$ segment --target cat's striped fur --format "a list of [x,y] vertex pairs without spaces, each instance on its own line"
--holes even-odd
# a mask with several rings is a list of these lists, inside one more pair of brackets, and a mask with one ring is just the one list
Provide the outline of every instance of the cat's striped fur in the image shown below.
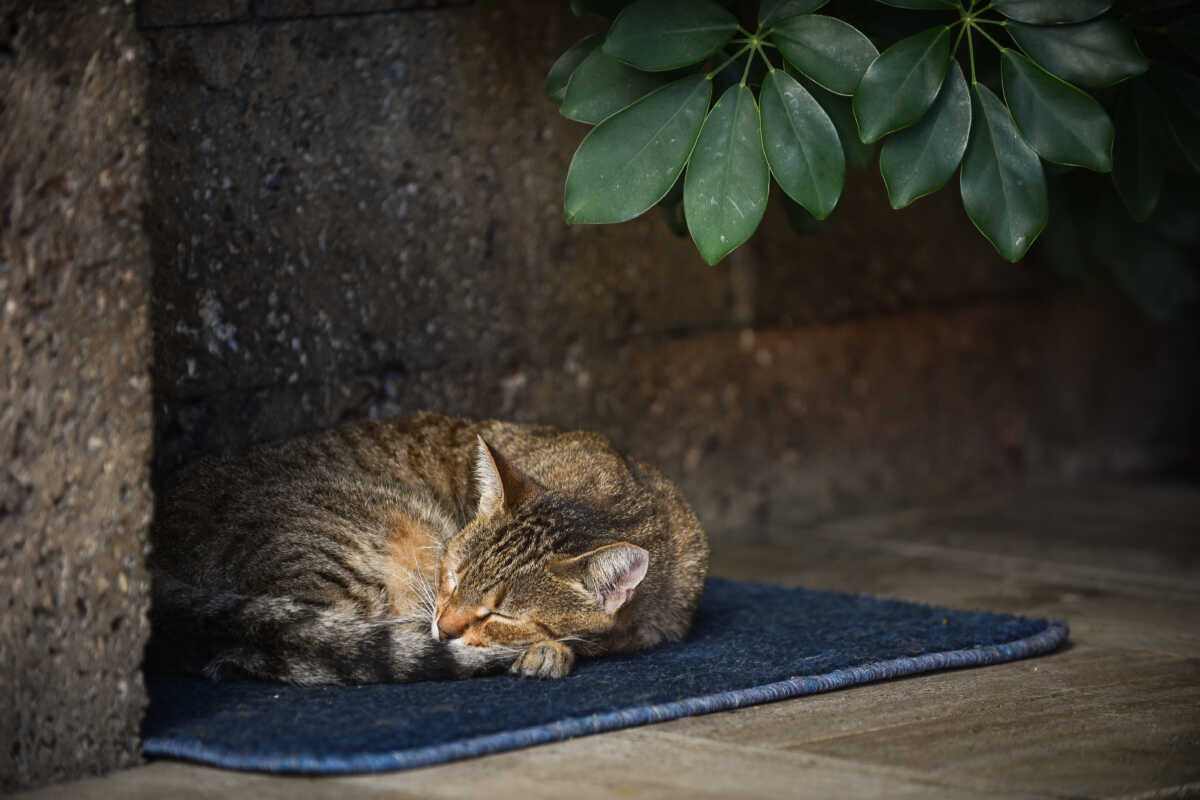
[[492,421],[474,422],[423,414],[404,420],[359,422],[316,435],[260,446],[236,457],[204,458],[177,474],[163,495],[152,533],[154,589],[149,664],[159,668],[302,683],[353,683],[463,677],[504,669],[535,677],[559,677],[569,672],[577,652],[588,655],[648,647],[686,634],[707,568],[707,546],[701,528],[677,488],[652,467],[621,455],[600,435]]

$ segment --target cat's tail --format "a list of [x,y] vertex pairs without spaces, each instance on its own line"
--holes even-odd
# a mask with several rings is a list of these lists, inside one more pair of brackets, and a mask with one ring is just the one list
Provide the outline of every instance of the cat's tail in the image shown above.
[[215,679],[252,678],[303,684],[351,684],[461,678],[503,670],[513,662],[515,654],[507,649],[468,647],[457,640],[441,641],[433,637],[428,619],[370,618],[336,609],[319,607],[282,597],[206,592],[178,580],[156,576],[150,617],[152,634],[145,658],[150,669],[199,673]]

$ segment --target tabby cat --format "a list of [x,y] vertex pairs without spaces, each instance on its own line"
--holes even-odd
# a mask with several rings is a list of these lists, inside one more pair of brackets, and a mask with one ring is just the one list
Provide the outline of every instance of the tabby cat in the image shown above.
[[154,581],[149,667],[227,678],[246,677],[304,684],[391,682],[472,676],[505,669],[527,677],[558,678],[570,672],[576,656],[635,650],[682,638],[689,628],[707,567],[708,548],[702,529],[678,489],[656,469],[621,454],[602,435],[493,421],[476,422],[424,414],[403,420],[362,421],[316,435],[260,446],[236,457],[206,457],[179,471],[165,491],[152,532],[150,564]]

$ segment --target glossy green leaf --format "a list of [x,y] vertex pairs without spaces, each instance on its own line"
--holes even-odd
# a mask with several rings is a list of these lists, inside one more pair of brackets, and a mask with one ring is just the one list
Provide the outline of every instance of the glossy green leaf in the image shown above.
[[572,159],[566,181],[564,208],[568,223],[609,223],[622,222],[640,215],[666,195],[684,167],[699,134],[711,96],[711,82],[702,75],[692,75],[667,85],[604,120],[585,137]]
[[688,166],[684,186],[684,206],[688,227],[702,257],[710,265],[715,264],[750,237],[761,221],[767,203],[770,177],[762,146],[758,113],[752,91],[746,86],[733,86],[724,93],[708,114]]
[[1165,125],[1164,114],[1158,97],[1144,79],[1132,82],[1126,86],[1120,98],[1115,112],[1117,133],[1113,157],[1113,181],[1118,194],[1133,218],[1139,221],[1147,219],[1156,207],[1161,193],[1165,171],[1164,144],[1161,138]]
[[1150,64],[1140,50],[1129,28],[1110,17],[1080,24],[1048,27],[1010,23],[1005,27],[1020,48],[1044,69],[1073,84],[1088,88],[1109,86],[1146,71]]
[[1040,156],[1049,161],[1065,165],[1080,166],[1099,172],[1111,172],[1114,127],[1106,112],[1092,97],[1047,72],[1014,50],[1005,48],[1001,54],[1003,90],[1005,98],[1013,117],[1026,140]]
[[796,79],[781,70],[773,70],[765,79],[760,92],[762,144],[771,173],[784,192],[818,219],[824,219],[834,208],[840,196],[844,183],[845,162],[836,128],[821,106]]
[[1109,9],[1113,0],[993,0],[992,5],[1007,18],[1017,21],[1033,24],[1056,24],[1082,22],[1095,18]]
[[628,66],[607,54],[598,48],[588,55],[574,71],[566,87],[560,113],[567,118],[593,125],[669,82],[670,76],[662,73],[646,73]]
[[874,154],[874,145],[863,143],[858,136],[857,124],[851,108],[851,99],[828,91],[805,76],[798,74],[794,75],[823,108],[833,123],[838,133],[843,153],[848,163],[857,168],[864,169],[869,166]]
[[1003,257],[1014,262],[1022,258],[1048,221],[1048,199],[1045,179],[1039,157],[1022,138],[1006,107],[985,85],[976,83],[973,87],[971,135],[963,158],[960,176],[960,189],[965,210],[972,221]]
[[841,95],[851,95],[867,67],[878,56],[878,51],[866,36],[852,26],[836,18],[814,14],[783,19],[773,28],[770,38],[776,45],[785,59],[799,71],[828,90]]
[[578,41],[569,48],[555,61],[550,70],[545,83],[544,90],[545,96],[554,103],[561,104],[565,98],[567,85],[575,70],[588,55],[603,43],[603,34],[593,34]]
[[759,7],[758,18],[759,25],[764,28],[780,20],[794,16],[813,13],[828,3],[830,0],[762,0]]
[[958,4],[955,0],[876,0],[885,5],[901,8],[920,10],[945,10],[949,8],[957,8]]
[[907,206],[917,199],[940,189],[950,178],[961,161],[966,148],[971,126],[971,98],[961,68],[953,62],[934,103],[918,123],[887,138],[881,150],[880,169],[893,209],[899,209]]
[[938,26],[901,40],[880,54],[867,69],[854,95],[853,107],[862,140],[873,143],[888,133],[905,128],[920,119],[936,98],[949,64],[951,37],[951,29],[947,26]]
[[609,32],[603,47],[608,54],[642,70],[651,71],[666,71],[702,61],[731,39],[738,29],[738,21],[730,12],[712,0],[636,0],[618,15]]

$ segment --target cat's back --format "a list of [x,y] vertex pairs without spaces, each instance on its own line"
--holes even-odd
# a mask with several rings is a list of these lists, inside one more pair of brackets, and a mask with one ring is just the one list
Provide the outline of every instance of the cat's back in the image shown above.
[[[596,433],[493,420],[474,421],[423,412],[406,418],[356,421],[330,430],[254,447],[238,455],[205,457],[179,471],[168,483],[154,528],[152,566],[185,578],[181,572],[203,575],[206,582],[238,581],[243,589],[256,572],[241,565],[263,563],[263,552],[285,558],[287,549],[300,538],[312,544],[321,538],[365,546],[388,537],[397,514],[407,515],[416,507],[448,532],[469,522],[480,499],[472,474],[479,435],[540,485],[586,504],[602,507],[620,503],[630,524],[612,534],[645,548],[662,570],[652,569],[648,585],[666,605],[687,612],[677,619],[689,619],[707,567],[708,547],[699,522],[676,486],[653,467],[622,455],[608,438]],[[263,585],[270,581],[269,569],[261,570]]]
[[411,427],[404,421],[363,421],[291,439],[257,445],[237,454],[205,456],[179,470],[167,480],[152,530],[152,569],[213,587],[237,591],[259,590],[278,581],[281,566],[296,550],[329,560],[362,565],[359,571],[368,581],[378,568],[372,552],[386,559],[390,548],[417,527],[422,538],[451,536],[456,526],[454,496],[466,493],[466,481],[450,474],[460,468],[456,456],[454,424],[414,419]]

